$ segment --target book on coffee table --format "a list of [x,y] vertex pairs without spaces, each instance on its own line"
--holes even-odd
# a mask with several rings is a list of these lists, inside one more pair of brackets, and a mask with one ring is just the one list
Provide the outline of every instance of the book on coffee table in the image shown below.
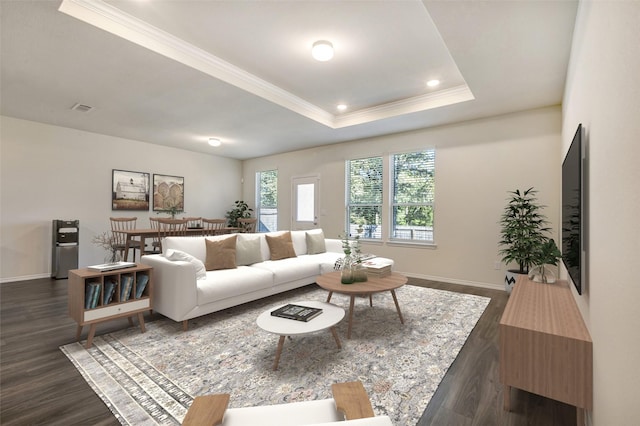
[[368,275],[381,278],[387,276],[391,274],[391,265],[385,263],[377,262],[376,259],[371,259],[373,260],[366,261],[362,263],[366,270]]
[[283,318],[306,322],[314,318],[322,313],[322,309],[292,304],[288,304],[271,312],[271,315]]

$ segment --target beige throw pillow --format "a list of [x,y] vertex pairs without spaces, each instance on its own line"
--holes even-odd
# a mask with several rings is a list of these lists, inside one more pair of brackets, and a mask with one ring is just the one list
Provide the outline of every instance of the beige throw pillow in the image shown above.
[[249,234],[238,234],[238,238],[236,244],[236,263],[238,266],[255,264],[256,263],[262,262],[262,257],[260,243],[260,237]]
[[220,240],[213,240],[205,239],[206,249],[206,254],[205,267],[207,271],[236,268],[236,241],[237,237],[235,234],[234,236]]
[[312,233],[306,232],[306,237],[307,253],[311,255],[312,254],[318,254],[326,252],[326,248],[324,235],[322,231]]
[[266,240],[269,247],[271,260],[278,260],[288,258],[296,257],[296,255],[291,238],[291,233],[288,231],[278,236],[272,236],[266,235]]

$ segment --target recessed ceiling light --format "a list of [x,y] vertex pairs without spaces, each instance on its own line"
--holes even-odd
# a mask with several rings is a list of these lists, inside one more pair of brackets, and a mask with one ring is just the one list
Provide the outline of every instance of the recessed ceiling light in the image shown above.
[[347,105],[343,104],[339,104],[335,107],[340,111],[345,111],[347,109]]
[[328,61],[333,58],[334,54],[333,46],[331,42],[324,40],[320,40],[313,43],[312,50],[312,54],[313,58],[319,61]]
[[213,146],[214,147],[218,147],[222,144],[221,143],[220,139],[216,138],[209,138],[208,141],[209,145]]
[[430,80],[427,82],[427,86],[431,87],[435,87],[439,85],[440,83],[440,81],[436,79],[432,79],[434,80]]

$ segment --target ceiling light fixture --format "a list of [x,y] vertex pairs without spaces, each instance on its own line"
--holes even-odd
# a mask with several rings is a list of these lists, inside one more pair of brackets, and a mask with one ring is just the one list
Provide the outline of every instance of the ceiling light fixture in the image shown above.
[[440,83],[440,81],[436,79],[435,79],[427,81],[427,86],[430,87],[435,87],[439,85]]
[[337,110],[341,111],[345,111],[347,109],[347,105],[345,104],[339,104],[336,106]]
[[324,40],[320,40],[313,43],[312,50],[312,54],[313,58],[319,61],[328,61],[333,58],[334,54],[333,46],[331,42]]
[[208,141],[209,145],[213,146],[214,147],[218,147],[222,144],[221,143],[220,139],[214,138],[209,138]]

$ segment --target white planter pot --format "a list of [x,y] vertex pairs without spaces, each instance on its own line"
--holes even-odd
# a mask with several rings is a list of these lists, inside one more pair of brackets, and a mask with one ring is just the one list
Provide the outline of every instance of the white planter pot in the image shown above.
[[505,291],[509,294],[511,294],[511,292],[517,280],[520,275],[525,275],[526,277],[526,274],[520,274],[515,270],[507,270],[505,274]]

